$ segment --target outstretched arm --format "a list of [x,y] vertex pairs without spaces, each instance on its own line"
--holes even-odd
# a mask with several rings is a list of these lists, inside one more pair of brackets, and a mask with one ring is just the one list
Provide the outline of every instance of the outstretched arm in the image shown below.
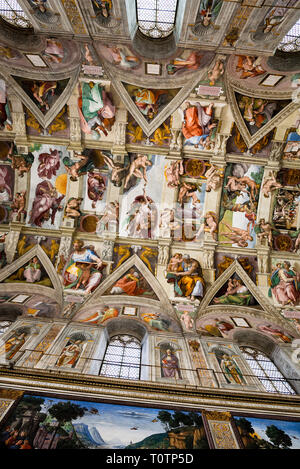
[[115,169],[115,166],[110,158],[103,154],[102,155],[105,162],[111,169]]

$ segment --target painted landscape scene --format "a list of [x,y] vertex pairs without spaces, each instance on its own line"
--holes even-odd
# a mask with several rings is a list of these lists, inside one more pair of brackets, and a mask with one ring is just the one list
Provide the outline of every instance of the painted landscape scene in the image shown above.
[[1,428],[0,435],[0,449],[208,449],[208,444],[202,420],[201,413],[137,407],[103,403],[59,399],[25,394]]

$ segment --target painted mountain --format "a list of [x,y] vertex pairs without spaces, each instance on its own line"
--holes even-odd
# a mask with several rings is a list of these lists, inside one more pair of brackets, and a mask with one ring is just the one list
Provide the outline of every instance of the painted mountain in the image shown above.
[[74,424],[74,428],[78,437],[85,446],[89,448],[93,447],[94,448],[100,446],[106,446],[105,442],[102,438],[98,431],[94,426],[90,430],[88,426],[88,425],[81,423],[79,424]]
[[148,437],[147,437],[141,441],[134,444],[131,444],[126,447],[126,449],[168,449],[169,447],[169,439],[167,433],[161,433],[159,434],[155,434]]
[[126,449],[207,449],[209,448],[205,432],[203,425],[199,426],[182,426],[171,430],[165,433],[160,433],[151,435],[139,442],[127,446]]

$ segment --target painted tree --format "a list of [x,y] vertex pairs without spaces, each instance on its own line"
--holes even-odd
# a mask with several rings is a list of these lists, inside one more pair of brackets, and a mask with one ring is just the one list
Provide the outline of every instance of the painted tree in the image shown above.
[[45,401],[45,398],[36,397],[28,395],[25,395],[21,400],[16,409],[15,416],[17,422],[15,428],[21,431],[25,431],[27,438],[32,446],[34,438],[40,423],[44,421],[46,417],[45,413],[41,412],[42,406]]
[[49,448],[50,449],[56,435],[59,427],[63,427],[68,422],[72,424],[72,421],[77,419],[79,417],[83,417],[87,409],[69,401],[67,402],[59,402],[53,405],[48,411],[51,416],[57,420],[58,424],[53,434]]
[[158,413],[157,417],[161,422],[165,430],[165,431],[169,431],[171,427],[170,426],[171,420],[172,422],[172,417],[171,413],[167,411],[162,410]]
[[184,413],[179,411],[175,411],[171,422],[171,427],[174,428],[181,426],[188,426],[193,424],[193,420],[190,418],[189,414]]
[[282,430],[276,426],[274,425],[269,425],[266,430],[266,434],[269,439],[274,445],[276,448],[287,449],[292,446],[292,441],[288,434],[287,434]]
[[250,421],[243,417],[237,419],[236,422],[241,431],[241,434],[247,436],[254,433],[254,430]]
[[189,416],[192,421],[192,423],[194,426],[201,427],[203,424],[202,417],[200,413],[193,411],[189,413]]

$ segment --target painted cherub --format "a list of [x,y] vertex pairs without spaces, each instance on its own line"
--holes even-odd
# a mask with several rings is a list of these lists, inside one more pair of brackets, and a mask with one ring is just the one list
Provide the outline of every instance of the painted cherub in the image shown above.
[[180,264],[182,263],[182,259],[183,257],[181,253],[177,253],[173,255],[170,260],[167,267],[167,272],[177,272],[179,269]]
[[78,290],[81,286],[81,284],[84,288],[88,285],[91,274],[91,270],[92,264],[90,263],[77,263],[77,267],[79,267],[82,272],[79,278],[78,279],[75,289]]
[[188,311],[184,311],[181,316],[180,319],[180,320],[184,325],[187,330],[189,330],[193,329],[194,324],[194,320],[190,315]]
[[239,285],[236,281],[236,279],[229,278],[226,291],[225,296],[232,295],[236,293],[238,289]]
[[218,59],[215,64],[213,68],[207,73],[208,77],[210,80],[209,84],[210,86],[214,86],[217,80],[221,79],[220,78],[224,73],[225,72],[224,61],[220,59]]

